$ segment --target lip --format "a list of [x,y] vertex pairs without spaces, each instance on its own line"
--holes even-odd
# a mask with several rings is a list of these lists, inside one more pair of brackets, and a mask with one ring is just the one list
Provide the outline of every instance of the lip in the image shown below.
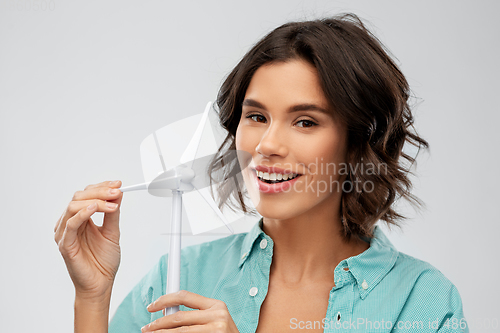
[[[262,181],[258,178],[256,173],[254,169],[251,173],[253,177],[259,191],[265,193],[278,193],[286,191],[299,179],[301,175],[299,174],[293,179],[292,180],[274,184],[269,184]],[[260,170],[256,169],[259,171],[265,172],[269,172],[268,171]],[[277,168],[273,170],[284,170],[282,169]],[[277,171],[273,171],[275,172],[282,173],[278,171]],[[293,173],[291,172],[285,172],[288,173]]]

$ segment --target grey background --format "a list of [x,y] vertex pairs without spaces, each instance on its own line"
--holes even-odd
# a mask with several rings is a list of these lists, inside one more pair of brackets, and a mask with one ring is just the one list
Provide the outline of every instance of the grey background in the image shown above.
[[[142,139],[156,129],[186,116],[202,112],[207,101],[213,100],[224,77],[251,46],[270,30],[289,20],[315,18],[349,11],[360,15],[395,56],[418,98],[416,110],[416,129],[431,143],[431,152],[419,156],[415,192],[427,205],[419,214],[402,206],[411,217],[401,231],[388,234],[400,250],[431,263],[442,271],[458,288],[462,297],[466,317],[476,332],[492,332],[497,330],[479,328],[490,322],[500,321],[498,247],[498,145],[499,39],[498,1],[360,1],[60,1],[0,1],[0,193],[1,213],[0,252],[0,331],[68,332],[72,330],[73,310],[73,287],[53,238],[53,226],[76,190],[82,189],[88,184],[117,179],[128,185],[143,182],[138,148]],[[168,238],[160,234],[168,232],[169,201],[138,192],[124,196],[121,223],[122,263],[116,280],[111,307],[112,314],[128,292],[168,248]],[[211,237],[184,237],[184,246],[211,239]]]

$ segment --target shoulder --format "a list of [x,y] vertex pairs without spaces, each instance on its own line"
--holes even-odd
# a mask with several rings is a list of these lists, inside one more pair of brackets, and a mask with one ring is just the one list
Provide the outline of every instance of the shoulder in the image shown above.
[[230,260],[234,260],[238,261],[242,247],[243,241],[247,233],[241,233],[232,235],[212,241],[202,243],[186,247],[182,249],[182,265],[197,265],[206,262],[220,262],[223,257],[225,261]]
[[212,286],[225,277],[236,274],[238,270],[238,264],[241,257],[243,242],[247,233],[233,235],[212,241],[190,246],[182,249],[181,256],[181,288],[201,292],[200,287],[207,288]]
[[431,264],[423,260],[414,257],[405,253],[398,251],[381,230],[377,229],[375,232],[375,236],[370,245],[371,255],[363,259],[370,259],[371,263],[366,263],[365,266],[370,268],[378,274],[385,275],[378,281],[387,288],[393,288],[397,286],[397,290],[403,293],[419,293],[424,292],[430,288],[435,292],[438,290],[443,290],[450,291],[456,289],[452,282],[438,269]]
[[392,274],[393,274],[398,278],[406,281],[414,288],[421,288],[425,289],[431,287],[435,289],[439,287],[439,289],[451,289],[455,288],[452,282],[438,269],[426,261],[418,259],[402,252],[398,252],[398,256],[394,266]]
[[361,298],[377,304],[379,309],[391,314],[391,319],[403,322],[415,320],[432,323],[433,328],[436,321],[438,327],[443,327],[448,320],[463,321],[462,301],[457,288],[441,271],[430,263],[399,251],[395,248],[382,231],[377,229],[365,256],[360,256],[358,263],[362,264],[363,269],[357,278],[358,283],[366,281],[367,290],[363,290],[362,285],[359,290]]
[[[229,267],[238,267],[238,262],[243,241],[247,233],[241,233],[215,240],[185,247],[181,251],[181,289],[186,289],[190,281],[203,279],[205,281],[209,280],[211,276],[225,271]],[[157,263],[141,280],[136,287],[144,297],[151,294],[152,290],[154,290],[161,294],[166,288],[166,279],[168,267],[168,253],[162,256]],[[149,298],[146,302],[150,301]]]
[[[221,278],[229,276],[237,270],[243,241],[247,233],[232,235],[224,238],[186,247],[181,250],[181,288],[209,297],[212,290]],[[140,327],[148,322],[160,317],[162,313],[150,314],[145,310],[147,305],[164,294],[168,267],[168,254],[164,254],[157,263],[138,283],[121,304],[113,320],[114,328],[120,322],[132,324],[129,319],[131,313],[138,313],[134,320],[140,322],[135,326]]]
[[[219,239],[189,246],[181,249],[181,274],[186,273],[188,269],[191,274],[194,270],[202,272],[205,267],[209,267],[211,271],[218,266],[226,266],[233,262],[236,262],[236,267],[240,257],[243,241],[247,233],[241,233]],[[160,278],[166,275],[168,263],[168,253],[162,256],[158,262],[143,279],[142,284],[147,285]]]
[[398,252],[398,257],[392,269],[386,277],[394,288],[395,299],[398,299],[401,307],[399,320],[412,320],[418,317],[427,316],[428,321],[437,320],[439,325],[444,325],[444,321],[452,317],[459,320],[463,319],[463,313],[461,297],[455,285],[438,269],[429,263],[411,256],[402,252]]

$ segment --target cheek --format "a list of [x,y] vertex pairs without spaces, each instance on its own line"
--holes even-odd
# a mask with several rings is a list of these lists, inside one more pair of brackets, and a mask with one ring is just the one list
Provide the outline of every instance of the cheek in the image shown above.
[[235,145],[237,150],[242,150],[240,145],[241,141],[241,128],[242,127],[238,126],[236,131],[235,138]]
[[253,138],[250,131],[244,126],[238,126],[235,137],[235,145],[237,150],[241,150],[249,152],[253,151],[251,149],[252,141]]
[[344,162],[345,158],[345,151],[344,146],[340,144],[336,144],[329,147],[328,148],[324,153],[327,158],[329,161],[337,164],[338,163]]
[[[235,134],[235,148],[237,152],[238,159],[241,169],[244,170],[246,165],[247,165],[246,160],[245,158],[246,154],[242,154],[243,150],[244,152],[245,150],[241,143],[245,141],[240,140],[242,136],[242,132],[239,125],[238,127]],[[244,175],[245,173],[246,172],[241,173]]]
[[334,174],[334,170],[338,170],[342,163],[345,163],[345,150],[342,144],[333,143],[331,144],[321,143],[307,145],[307,149],[299,149],[300,155],[296,158],[301,161],[307,161],[307,168],[311,174],[315,174],[320,177],[326,177]]

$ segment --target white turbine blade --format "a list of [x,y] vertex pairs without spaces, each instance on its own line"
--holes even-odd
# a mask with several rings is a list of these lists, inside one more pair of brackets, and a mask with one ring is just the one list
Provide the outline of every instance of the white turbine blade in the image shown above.
[[215,105],[213,103],[212,106],[208,114],[208,119],[210,123],[211,127],[216,143],[217,148],[221,146],[227,136],[228,132],[220,123],[219,112],[215,109]]
[[[221,232],[225,232],[224,228],[228,229],[233,234],[233,228],[229,225],[234,222],[242,219],[246,214],[241,211],[234,211],[228,206],[223,207],[221,211],[218,207],[219,197],[219,193],[215,190],[212,197],[211,189],[218,186],[221,181],[229,182],[230,185],[235,187],[243,182],[243,177],[238,173],[239,168],[234,165],[246,166],[250,161],[252,155],[244,151],[231,151],[224,155],[221,162],[226,166],[231,168],[231,172],[227,173],[220,170],[216,171],[212,170],[211,175],[213,178],[211,183],[208,171],[209,162],[214,158],[210,155],[196,159],[193,165],[193,169],[196,175],[191,183],[199,193],[204,202],[192,200],[185,203],[188,214],[192,211],[197,211],[191,214],[189,219],[190,225],[194,234],[199,230],[210,231],[214,229],[209,230],[206,221],[209,219],[219,220],[225,224],[214,223],[212,227],[222,226]],[[195,198],[199,199],[199,195]],[[230,179],[225,178],[230,176]]]
[[215,229],[225,226],[219,217],[214,211],[211,206],[208,205],[200,192],[209,190],[205,188],[198,191],[192,191],[183,194],[183,204],[186,209],[185,209],[193,235],[195,235]]
[[[227,134],[224,128],[220,126],[217,113],[210,102],[206,106],[204,113],[189,117],[160,128],[143,140],[141,144],[141,160],[146,183],[133,188],[143,188],[147,186],[149,193],[156,196],[172,196],[170,187],[181,186],[183,193],[183,203],[191,231],[194,235],[217,229],[223,232],[229,231],[233,232],[233,228],[229,224],[239,219],[246,214],[242,212],[236,212],[228,207],[223,207],[222,211],[217,207],[218,197],[213,198],[211,193],[210,178],[207,168]],[[193,170],[195,179],[189,184],[183,181],[178,184],[169,175],[171,170],[181,166],[186,167]],[[224,166],[234,160],[234,156],[230,155],[224,157]],[[215,184],[223,180],[218,177],[213,179]],[[214,196],[219,195],[215,191]],[[197,190],[192,191],[193,187]]]
[[[192,192],[186,193],[185,198],[192,193],[198,194],[188,198],[184,203],[189,220],[189,224],[193,234],[211,231],[217,229],[223,233],[229,231],[234,234],[233,222],[241,221],[248,216],[241,210],[234,210],[228,206],[223,206],[222,211],[218,208],[219,196],[218,192],[214,190],[213,197],[211,191],[211,187],[205,185],[201,182],[194,181],[193,184],[197,190]],[[245,204],[250,210],[254,209],[252,202],[245,200]],[[243,181],[241,175],[237,175],[239,181]],[[238,227],[241,233],[241,226]],[[212,223],[206,221],[216,221]]]
[[[207,130],[207,124],[209,125],[208,119],[208,115],[212,105],[212,102],[208,102],[202,115],[200,122],[199,122],[195,132],[190,141],[186,149],[182,155],[179,162],[183,164],[187,163],[191,163],[196,157],[201,157],[198,153],[201,141],[202,143],[203,132]],[[215,139],[212,133],[211,139],[215,144]],[[207,154],[215,153],[215,151],[209,151]],[[191,164],[188,165],[190,168]],[[208,139],[210,140],[210,136]]]
[[199,189],[197,188],[200,194],[206,202],[218,216],[227,228],[231,233],[235,233],[234,232],[233,228],[228,224],[230,223],[220,210],[210,194],[210,188]]
[[161,173],[179,165],[181,157],[188,145],[187,138],[191,138],[194,134],[194,131],[202,116],[203,115],[199,114],[185,118],[163,127],[151,134],[143,140],[140,147],[142,167],[145,181],[149,183]]
[[151,134],[143,140],[140,146],[140,150],[141,158],[142,168],[144,179],[147,183],[151,182],[159,173],[163,171],[163,167],[162,163],[157,147],[156,141],[153,134]]

